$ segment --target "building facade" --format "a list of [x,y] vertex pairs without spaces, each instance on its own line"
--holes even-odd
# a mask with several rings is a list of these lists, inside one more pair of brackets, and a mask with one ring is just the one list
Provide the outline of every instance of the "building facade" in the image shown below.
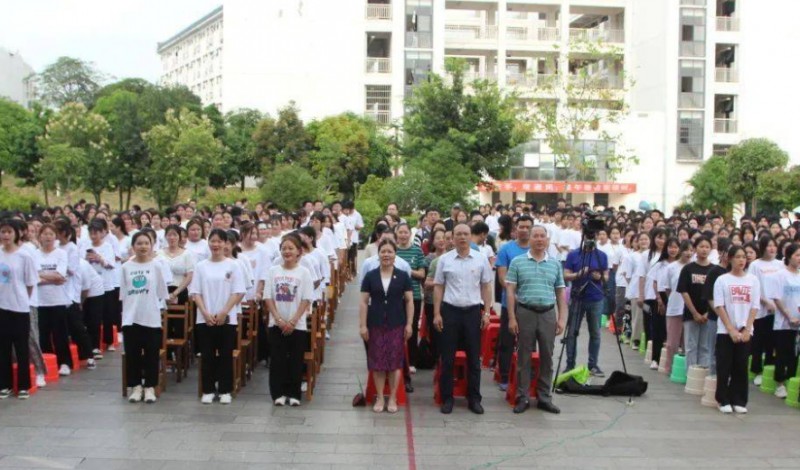
[[[748,137],[766,137],[774,140],[794,157],[800,154],[800,133],[793,132],[790,110],[800,99],[790,92],[796,61],[778,61],[778,45],[800,42],[800,29],[790,24],[800,8],[796,0],[773,0],[767,4],[754,0],[330,0],[275,0],[268,2],[225,2],[224,54],[217,69],[222,88],[215,101],[225,111],[247,106],[271,113],[293,101],[307,120],[348,111],[368,116],[388,127],[402,119],[405,101],[429,72],[444,74],[448,58],[462,59],[466,80],[485,79],[516,92],[533,113],[541,102],[557,102],[568,107],[570,98],[549,85],[557,83],[567,86],[589,77],[600,92],[587,98],[600,109],[624,101],[630,109],[623,121],[608,130],[621,136],[612,144],[589,132],[576,144],[584,161],[602,162],[603,154],[624,148],[639,159],[611,179],[599,164],[596,171],[584,172],[568,180],[567,171],[542,136],[535,136],[513,156],[508,176],[480,194],[482,202],[522,199],[548,202],[567,192],[574,200],[635,207],[642,202],[668,209],[680,203],[691,190],[686,182],[704,160]],[[176,47],[187,30],[159,47]]]
[[205,105],[211,104],[221,107],[223,102],[222,71],[223,49],[223,7],[220,6],[164,42],[158,43],[157,50],[161,60],[162,70],[160,81],[161,85],[184,85],[201,98]]
[[29,79],[35,72],[31,66],[27,64],[24,60],[18,53],[9,51],[0,47],[0,96],[11,100],[25,107],[30,107],[31,102],[35,99],[35,89],[33,81]]

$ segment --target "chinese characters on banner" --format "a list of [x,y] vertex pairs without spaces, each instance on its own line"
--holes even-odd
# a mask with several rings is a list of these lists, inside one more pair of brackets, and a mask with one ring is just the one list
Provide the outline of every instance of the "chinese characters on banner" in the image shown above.
[[492,184],[484,184],[479,186],[479,191],[486,192],[516,192],[539,193],[596,193],[629,194],[636,192],[637,185],[634,183],[600,182],[568,182],[546,181],[507,180],[505,181],[496,181]]

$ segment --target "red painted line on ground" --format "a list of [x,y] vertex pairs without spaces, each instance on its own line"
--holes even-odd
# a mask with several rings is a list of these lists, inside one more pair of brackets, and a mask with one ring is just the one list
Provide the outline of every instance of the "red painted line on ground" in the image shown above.
[[409,470],[416,470],[416,463],[413,430],[413,419],[411,411],[410,398],[408,396],[405,408],[406,442],[407,440],[407,451]]

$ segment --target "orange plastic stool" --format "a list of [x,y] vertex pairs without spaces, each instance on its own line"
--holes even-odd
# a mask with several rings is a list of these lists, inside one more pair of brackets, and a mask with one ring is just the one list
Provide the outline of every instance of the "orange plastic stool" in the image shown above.
[[616,320],[614,315],[611,315],[609,319],[608,326],[609,333],[616,334],[616,330],[615,325]]
[[[456,352],[453,375],[454,382],[453,391],[453,397],[466,397],[468,388],[467,379],[467,363],[466,352],[461,350]],[[441,360],[437,365],[434,375],[434,399],[437,404],[441,404],[442,402],[439,383],[441,372]]]
[[[514,406],[516,401],[517,383],[517,353],[514,351],[512,358],[509,374],[509,384],[506,393],[506,399],[511,406]],[[534,399],[537,395],[536,387],[537,387],[539,372],[539,352],[532,352],[531,355],[531,381],[529,385],[529,397]]]
[[71,343],[69,347],[70,347],[70,351],[73,364],[72,370],[74,371],[79,370],[81,366],[79,358],[78,349],[77,345],[73,343]]
[[498,321],[497,323],[490,323],[487,328],[481,331],[481,355],[482,367],[489,367],[490,362],[494,355],[498,341],[500,329],[500,325]]
[[[30,381],[31,385],[28,391],[31,395],[35,393],[38,389],[36,382],[36,375],[34,365],[30,363],[29,369],[30,377]],[[12,366],[12,387],[15,394],[19,392],[18,385],[18,380],[17,376],[18,364],[15,362]]]
[[47,382],[55,382],[59,380],[59,367],[56,354],[44,353],[43,357],[46,369],[46,378],[45,376]]
[[[368,381],[366,393],[366,397],[367,403],[371,404],[375,402],[377,394],[376,385],[374,381],[373,375],[370,371],[368,374]],[[399,376],[399,380],[397,386],[398,389],[397,394],[397,405],[404,406],[407,402],[407,397],[405,389],[404,375],[401,370]],[[383,396],[389,396],[390,394],[388,376],[383,386]]]

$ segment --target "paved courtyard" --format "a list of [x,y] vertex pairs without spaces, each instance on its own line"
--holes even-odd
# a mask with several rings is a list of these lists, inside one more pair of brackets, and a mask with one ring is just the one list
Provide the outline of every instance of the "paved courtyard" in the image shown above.
[[[274,408],[268,399],[267,370],[263,367],[230,406],[200,404],[196,396],[196,370],[190,371],[189,380],[177,385],[171,375],[168,392],[155,405],[129,404],[120,396],[120,356],[109,354],[94,372],[83,370],[44,389],[25,402],[11,399],[0,402],[0,468],[87,469],[170,469],[319,468],[324,469],[389,468],[681,468],[800,468],[800,413],[752,387],[749,416],[723,416],[714,409],[701,406],[699,397],[689,395],[662,375],[646,370],[640,355],[624,348],[630,371],[643,375],[651,383],[647,394],[628,406],[625,398],[556,396],[555,402],[563,409],[561,415],[547,415],[532,409],[519,417],[513,414],[486,370],[482,376],[485,416],[472,415],[461,400],[452,414],[444,417],[433,404],[431,371],[420,371],[414,378],[415,389],[409,408],[394,415],[376,415],[368,408],[352,408],[350,401],[366,378],[363,347],[357,335],[357,290],[353,284],[347,290],[326,355],[326,361],[313,402],[298,408]],[[599,365],[608,373],[622,366],[611,335],[605,332]],[[585,360],[587,334],[583,334],[579,360]]]

